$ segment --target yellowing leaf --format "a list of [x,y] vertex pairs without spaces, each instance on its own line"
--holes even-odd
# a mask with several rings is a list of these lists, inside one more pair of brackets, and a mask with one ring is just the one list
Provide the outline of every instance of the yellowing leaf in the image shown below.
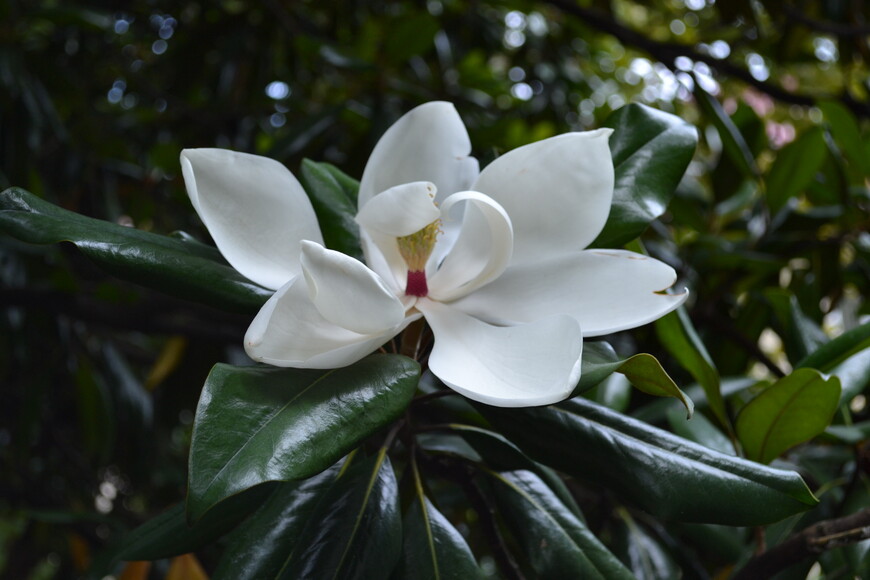
[[165,580],[208,580],[208,576],[197,559],[193,554],[186,554],[172,558]]
[[168,339],[151,369],[145,382],[145,386],[148,391],[152,391],[164,381],[182,361],[182,358],[187,346],[187,339],[180,336],[175,336]]
[[120,580],[147,580],[152,564],[150,561],[133,561],[127,563],[118,579]]

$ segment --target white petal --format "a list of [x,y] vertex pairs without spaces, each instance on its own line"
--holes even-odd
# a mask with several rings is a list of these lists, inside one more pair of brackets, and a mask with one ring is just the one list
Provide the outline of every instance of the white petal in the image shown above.
[[414,182],[393,187],[371,199],[357,214],[356,220],[361,226],[361,241],[367,263],[392,286],[404,289],[407,266],[399,251],[396,238],[415,233],[438,219],[441,214],[433,199],[434,185],[430,182]]
[[281,367],[314,368],[323,369],[336,368],[352,364],[375,350],[419,316],[409,316],[397,326],[384,332],[373,334],[361,334],[345,329],[330,322],[321,315],[309,298],[307,285],[302,275],[281,288],[266,302],[252,322],[245,336],[245,350],[253,360]]
[[380,277],[357,260],[339,252],[327,249],[313,242],[303,240],[301,262],[309,293],[309,297],[322,316],[330,322],[351,331],[363,334],[375,334],[397,326],[404,318],[405,307]]
[[187,149],[181,152],[181,166],[187,190],[193,205],[223,255],[234,268],[253,281],[268,288],[277,289],[300,272],[300,241],[304,239],[322,243],[323,239],[311,203],[296,178],[281,164],[269,158],[219,149]]
[[582,338],[580,328],[576,321],[566,316],[554,316],[528,324],[504,327],[493,326],[464,314],[448,305],[424,299],[417,302],[417,308],[423,312],[435,336],[435,343],[429,359],[429,367],[435,375],[453,389],[471,399],[491,405],[506,407],[536,406],[555,403],[569,396],[579,379],[581,366]]
[[478,192],[461,192],[448,197],[442,205],[443,222],[448,222],[451,208],[458,203],[466,202],[458,237],[444,260],[429,281],[429,293],[435,300],[448,301],[466,295],[501,275],[511,258],[513,239],[511,221],[504,209],[489,197]]
[[381,193],[362,206],[356,217],[356,221],[369,232],[375,231],[394,237],[408,236],[422,229],[439,218],[441,213],[434,201],[436,190],[432,183],[419,181],[395,186]]
[[675,283],[676,274],[671,267],[655,259],[623,250],[586,250],[509,267],[496,281],[451,304],[465,312],[496,324],[513,324],[536,320],[543,316],[565,313],[580,322],[585,337],[598,336],[643,325],[657,319],[678,307],[688,296],[687,289],[679,294],[660,294]]
[[498,158],[484,169],[472,189],[485,193],[502,205],[512,220],[514,232],[513,264],[536,260],[543,256],[584,249],[602,230],[610,210],[614,184],[614,170],[608,144],[611,129],[600,129],[595,131],[570,133],[537,142],[514,150]]
[[381,277],[393,293],[401,297],[405,287],[407,268],[399,252],[396,238],[374,232],[370,234],[363,228],[360,232],[360,239],[367,266]]
[[361,180],[358,200],[360,208],[364,207],[372,197],[394,186],[410,182],[427,181],[434,183],[442,199],[452,193],[469,189],[478,173],[478,161],[469,156],[471,145],[466,129],[452,104],[445,102],[430,102],[409,111],[387,130],[377,143],[367,163]]

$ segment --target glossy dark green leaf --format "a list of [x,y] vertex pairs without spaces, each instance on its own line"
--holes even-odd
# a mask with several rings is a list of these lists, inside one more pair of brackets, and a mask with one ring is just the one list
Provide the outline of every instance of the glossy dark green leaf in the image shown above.
[[538,477],[558,496],[560,501],[574,513],[577,517],[582,519],[582,514],[575,500],[565,485],[557,474],[548,468],[535,462],[528,457],[514,444],[498,433],[472,426],[452,424],[451,430],[461,435],[480,455],[483,461],[492,469],[503,471],[525,470],[532,472]]
[[360,181],[348,175],[332,164],[324,162],[318,162],[319,167],[327,172],[334,178],[350,201],[355,205],[357,204]]
[[369,436],[395,419],[405,410],[416,388],[420,371],[418,364],[399,355],[372,355],[348,367],[331,370],[288,369],[260,366],[238,367],[223,364],[215,365],[206,381],[196,413],[190,456],[188,500],[188,516],[195,520],[221,499],[264,481],[302,479],[316,474],[330,466]]
[[852,329],[833,339],[799,362],[795,368],[814,368],[823,372],[829,372],[836,366],[856,353],[870,347],[870,322]]
[[619,358],[612,346],[605,341],[591,340],[584,342],[583,347],[581,373],[580,381],[574,391],[575,396],[597,385],[608,377],[618,369],[623,360]]
[[660,541],[643,528],[624,508],[618,508],[617,512],[620,522],[614,531],[615,541],[614,550],[623,562],[629,567],[634,578],[638,580],[657,580],[665,578],[678,578],[682,576],[679,567]]
[[302,162],[299,178],[312,203],[323,235],[325,246],[362,260],[362,252],[360,246],[359,227],[355,220],[356,204],[347,194],[344,188],[335,176],[325,165],[306,159]]
[[683,307],[655,321],[655,328],[661,342],[672,356],[688,371],[702,387],[706,395],[709,407],[722,426],[730,430],[731,424],[726,411],[724,401],[721,392],[720,377],[709,354],[697,334]]
[[615,130],[609,141],[615,169],[615,185],[613,203],[608,220],[603,230],[592,244],[596,247],[619,247],[640,235],[652,221],[664,213],[675,189],[693,156],[697,142],[697,133],[694,127],[677,117],[639,104],[629,104],[613,113],[603,124]]
[[808,187],[821,167],[827,154],[827,147],[824,140],[824,131],[818,127],[813,127],[803,133],[794,141],[779,151],[769,172],[766,179],[766,187],[768,204],[773,212],[777,211],[785,205],[789,199],[798,195]]
[[534,473],[527,471],[512,471],[500,473],[491,472],[493,489],[499,513],[504,518],[523,549],[525,557],[539,578],[583,578],[609,580],[614,579],[633,579],[632,575],[586,526],[583,522],[561,503],[555,494]]
[[680,521],[745,525],[756,525],[776,521],[814,506],[817,502],[798,473],[766,467],[753,462],[719,453],[662,430],[614,412],[580,397],[555,406],[517,410],[478,406],[484,416],[532,458],[567,474],[599,484],[657,516]]
[[255,284],[227,265],[204,257],[202,251],[183,239],[163,236],[87,217],[62,209],[19,188],[12,188],[0,193],[0,231],[28,243],[47,244],[70,242],[110,274],[172,295],[222,308],[243,312],[256,312],[273,292]]
[[716,129],[722,142],[724,152],[745,178],[752,178],[758,175],[759,171],[752,151],[738,128],[722,107],[718,100],[705,91],[699,84],[695,83],[694,94],[697,102],[702,110],[712,122]]
[[475,559],[463,537],[456,529],[432,504],[424,495],[422,501],[418,497],[414,499],[404,519],[403,532],[403,559],[395,578],[406,578],[410,580],[472,580],[483,577]]
[[419,580],[471,580],[482,578],[482,574],[472,553],[465,540],[452,524],[441,514],[424,494],[421,481],[415,467],[414,473],[415,493],[413,501],[408,508],[403,521],[403,536],[402,557],[394,577],[398,579]]
[[[226,548],[212,576],[212,580],[257,580],[277,577],[285,563],[288,555],[293,549],[311,513],[326,491],[334,482],[338,474],[338,466],[329,469],[306,480],[295,482],[282,482],[274,485],[274,491],[258,508],[255,512],[227,537]],[[210,517],[211,511],[202,520]]]
[[830,422],[839,405],[841,389],[839,379],[832,377],[827,380],[815,369],[798,369],[765,389],[742,408],[736,422],[736,432],[748,458],[763,463],[768,463],[791,447],[808,440],[823,432]]
[[687,439],[719,452],[730,455],[735,455],[734,446],[725,434],[721,431],[704,415],[699,412],[688,421],[681,409],[674,407],[667,411],[667,418],[673,432]]
[[310,516],[279,577],[288,580],[307,578],[330,579],[364,579],[381,580],[389,577],[401,557],[402,531],[399,504],[398,485],[385,448],[377,456],[364,460],[355,459],[327,491]]
[[591,341],[585,343],[582,358],[581,378],[574,391],[575,395],[581,393],[598,384],[615,372],[625,375],[633,386],[646,393],[656,396],[675,397],[686,407],[689,417],[695,408],[690,398],[680,389],[652,355],[641,353],[625,359],[619,357],[608,343],[603,341]]

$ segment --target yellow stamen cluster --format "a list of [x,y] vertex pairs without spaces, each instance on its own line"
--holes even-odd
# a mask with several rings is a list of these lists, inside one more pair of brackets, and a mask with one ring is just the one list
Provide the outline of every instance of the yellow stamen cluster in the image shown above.
[[433,250],[438,234],[443,232],[440,227],[442,221],[438,219],[411,235],[396,238],[397,239],[399,250],[408,267],[409,271],[424,271],[427,262]]

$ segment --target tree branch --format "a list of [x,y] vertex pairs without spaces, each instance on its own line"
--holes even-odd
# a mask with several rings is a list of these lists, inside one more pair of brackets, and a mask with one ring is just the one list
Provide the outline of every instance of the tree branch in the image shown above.
[[862,541],[870,538],[870,507],[859,512],[840,518],[821,521],[793,535],[777,546],[753,558],[733,576],[733,580],[751,580],[757,578],[768,578],[794,564],[828,550]]
[[702,62],[719,73],[741,81],[781,102],[806,106],[814,106],[818,100],[838,100],[859,117],[870,118],[870,103],[856,100],[846,92],[840,95],[824,94],[811,95],[792,93],[777,85],[756,79],[748,70],[724,59],[718,59],[708,54],[703,53],[690,46],[678,43],[655,41],[636,31],[597,11],[585,8],[566,0],[545,0],[546,3],[565,13],[582,20],[596,29],[614,36],[624,44],[644,51],[669,68],[675,70],[674,60],[682,55],[698,62]]

